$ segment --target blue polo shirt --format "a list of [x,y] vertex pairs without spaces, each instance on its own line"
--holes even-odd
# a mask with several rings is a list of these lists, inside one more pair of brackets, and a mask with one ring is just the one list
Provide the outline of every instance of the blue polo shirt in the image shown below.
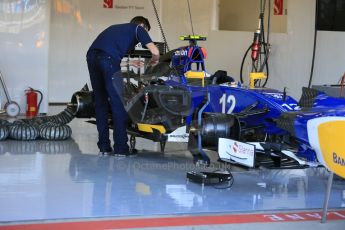
[[89,49],[90,50],[96,49],[101,50],[107,53],[113,57],[117,61],[121,62],[121,60],[128,52],[134,48],[136,44],[140,42],[144,46],[152,41],[149,35],[145,29],[141,26],[137,24],[131,23],[126,23],[124,24],[112,25],[99,34],[98,36],[92,44]]

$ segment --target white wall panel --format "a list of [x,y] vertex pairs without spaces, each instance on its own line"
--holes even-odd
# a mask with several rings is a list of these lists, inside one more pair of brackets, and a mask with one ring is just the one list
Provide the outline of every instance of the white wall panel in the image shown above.
[[[307,87],[310,73],[313,43],[315,8],[315,0],[289,0],[287,8],[287,33],[271,33],[270,40],[272,47],[269,61],[270,73],[270,78],[266,87],[276,88],[281,90],[287,86],[289,94],[298,99],[300,97],[302,85]],[[227,70],[229,74],[239,81],[240,71],[240,67],[242,59],[246,50],[252,42],[254,32],[222,31],[212,31],[206,47],[209,51],[208,66],[210,71],[215,71],[219,69]]]
[[345,38],[345,32],[336,32],[322,31],[318,31],[317,38],[316,53],[313,82],[312,83],[313,85],[326,84],[337,84],[345,72],[345,48],[344,44]]
[[[179,36],[184,35],[193,35],[191,26],[187,0],[162,0],[162,19],[163,27],[165,31],[167,39],[168,44],[170,49],[178,48],[179,46],[183,46],[188,45],[188,42],[179,40]],[[211,26],[214,26],[212,17],[213,15],[213,0],[189,0],[190,4],[194,33],[198,35],[208,36]],[[199,45],[202,46],[209,42],[200,42]]]
[[[103,0],[54,0],[51,6],[50,44],[49,67],[49,102],[69,102],[73,93],[81,88],[85,83],[89,83],[89,76],[86,61],[86,53],[89,47],[97,35],[110,25],[129,22],[134,16],[141,15],[148,18],[152,27],[150,34],[153,40],[159,41],[160,36],[152,5],[150,0],[115,0],[113,8],[103,8]],[[160,10],[160,1],[155,0],[158,10]]]
[[[269,63],[270,63],[270,77],[267,87],[277,88],[281,90],[286,86],[288,89],[288,93],[297,99],[300,97],[302,86],[307,86],[309,80],[312,58],[315,14],[315,0],[289,0],[287,3],[287,33],[271,33],[270,40],[272,47]],[[227,70],[229,74],[239,80],[241,61],[246,50],[252,41],[254,32],[227,31],[211,30],[210,28],[217,28],[212,23],[213,17],[212,12],[217,12],[217,0],[191,0],[191,6],[195,33],[199,34],[208,35],[208,41],[198,43],[207,49],[208,56],[206,60],[206,67],[208,71],[212,73],[219,69]],[[313,84],[332,84],[336,83],[345,71],[344,63],[345,61],[345,55],[343,42],[345,38],[345,32],[327,32],[323,31],[318,33],[317,51],[316,54]],[[182,0],[173,1],[163,0],[163,25],[166,29],[169,45],[173,48],[179,46],[186,44],[176,39],[180,35],[191,33],[188,11],[186,1]]]
[[[11,99],[17,102],[21,108],[21,113],[25,113],[26,107],[25,90],[29,87],[42,91],[44,98],[40,110],[41,113],[46,113],[48,102],[47,98],[48,72],[49,27],[50,21],[50,2],[45,0],[33,0],[29,1],[21,0],[2,0],[0,3],[0,48],[1,52],[0,59],[0,69],[4,76]],[[2,107],[3,107],[5,100],[2,88],[0,88]]]
[[[0,46],[2,53],[0,57],[0,69],[4,75],[11,98],[19,103],[24,113],[26,105],[24,91],[28,86],[41,90],[45,97],[40,112],[47,112],[48,97],[50,102],[68,102],[73,92],[80,89],[89,79],[85,57],[86,52],[92,41],[103,29],[112,24],[127,22],[132,16],[141,15],[148,17],[152,25],[151,36],[157,41],[161,41],[161,37],[150,0],[114,0],[115,8],[105,9],[101,0],[3,0],[0,3]],[[268,86],[280,89],[287,85],[289,94],[297,98],[300,96],[302,86],[307,86],[310,73],[313,39],[315,0],[288,0],[287,33],[271,33],[272,53],[270,59],[270,66],[271,74]],[[211,73],[219,69],[227,70],[229,74],[238,79],[240,66],[243,55],[253,38],[253,32],[221,31],[214,30],[217,19],[214,15],[218,0],[190,0],[195,34],[208,35],[208,41],[199,43],[209,51],[205,66]],[[343,50],[344,32],[318,32],[318,39],[313,84],[331,84],[336,83],[344,72],[345,53]],[[165,31],[170,49],[187,44],[178,40],[178,36],[192,33],[189,18],[187,0],[155,0],[161,15],[162,24]],[[1,91],[2,107],[4,102],[4,95]]]

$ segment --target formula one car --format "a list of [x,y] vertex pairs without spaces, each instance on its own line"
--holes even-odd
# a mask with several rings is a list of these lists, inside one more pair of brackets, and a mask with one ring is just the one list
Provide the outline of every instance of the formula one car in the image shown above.
[[[188,142],[188,148],[194,158],[194,162],[209,165],[211,161],[204,149],[218,151],[220,159],[227,162],[252,167],[284,168],[318,166],[319,162],[317,157],[318,149],[314,135],[317,130],[310,126],[310,121],[319,121],[320,118],[338,121],[345,121],[345,99],[331,97],[321,92],[308,88],[303,88],[302,98],[298,101],[287,95],[286,90],[280,91],[273,89],[253,87],[262,77],[259,72],[252,76],[252,87],[247,87],[238,83],[224,71],[218,71],[212,76],[205,71],[205,65],[206,51],[196,43],[207,38],[199,36],[184,36],[180,39],[189,41],[189,45],[173,50],[162,56],[160,63],[146,70],[144,74],[139,76],[133,73],[126,73],[127,78],[137,79],[140,84],[134,85],[132,80],[127,80],[126,87],[126,108],[131,119],[128,129],[130,136],[131,147],[135,148],[135,137],[143,137],[160,143],[163,152],[166,141],[183,142]],[[75,108],[76,117],[92,117],[93,111],[91,91],[83,90],[73,95],[71,103]],[[338,129],[344,124],[339,124],[336,129],[340,132],[345,132]],[[343,159],[339,158],[341,164]]]

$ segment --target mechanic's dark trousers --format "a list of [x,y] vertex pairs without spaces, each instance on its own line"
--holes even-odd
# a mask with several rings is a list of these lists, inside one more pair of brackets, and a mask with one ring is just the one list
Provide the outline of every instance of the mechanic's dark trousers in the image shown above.
[[128,116],[123,104],[123,78],[121,74],[120,62],[116,61],[109,55],[103,51],[95,50],[90,50],[87,55],[87,60],[90,77],[91,82],[94,94],[96,118],[96,122],[99,136],[99,139],[97,144],[101,152],[103,152],[111,150],[111,146],[109,138],[108,115],[109,117],[109,102],[112,111],[113,129],[114,151],[115,154],[125,154],[129,152],[129,148],[127,143],[128,139],[126,130],[127,126]]

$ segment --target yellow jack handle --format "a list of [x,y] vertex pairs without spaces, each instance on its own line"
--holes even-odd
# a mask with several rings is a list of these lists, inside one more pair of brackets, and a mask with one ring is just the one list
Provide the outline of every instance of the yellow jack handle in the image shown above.
[[249,74],[250,80],[250,87],[252,90],[255,86],[255,80],[259,80],[266,79],[266,74],[265,76],[264,72],[252,72]]

